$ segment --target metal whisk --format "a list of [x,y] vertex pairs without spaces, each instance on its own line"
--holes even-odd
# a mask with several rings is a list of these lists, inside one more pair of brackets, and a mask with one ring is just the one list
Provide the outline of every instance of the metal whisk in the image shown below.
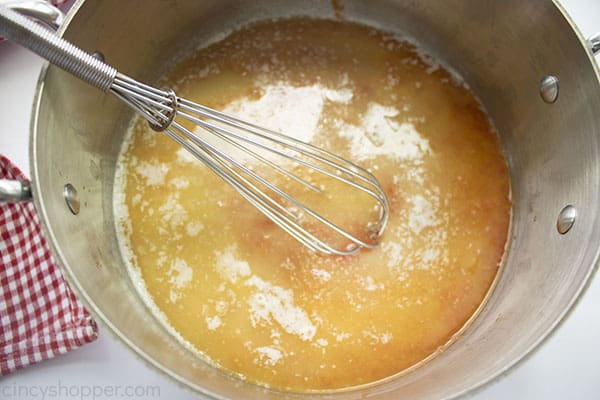
[[[104,91],[112,93],[144,117],[154,130],[164,132],[204,163],[272,221],[311,250],[328,254],[349,255],[363,248],[373,248],[386,226],[389,212],[388,200],[376,178],[366,170],[325,150],[179,97],[172,90],[162,90],[146,85],[120,73],[116,69],[59,37],[52,32],[14,11],[0,6],[0,34],[28,48],[50,62]],[[315,193],[323,193],[319,183],[323,177],[348,186],[362,196],[367,195],[373,201],[374,219],[361,224],[362,232],[351,232],[317,212],[313,207],[301,202],[280,185],[275,184],[272,180],[274,173]],[[202,129],[188,129],[190,123]],[[310,180],[316,173],[320,179]]]

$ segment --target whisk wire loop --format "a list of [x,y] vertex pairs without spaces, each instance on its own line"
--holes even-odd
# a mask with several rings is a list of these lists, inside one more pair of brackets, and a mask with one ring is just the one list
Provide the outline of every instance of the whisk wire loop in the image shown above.
[[[163,131],[212,170],[255,207],[290,235],[313,251],[329,254],[345,255],[354,254],[362,248],[373,248],[386,225],[389,211],[389,206],[385,194],[374,176],[364,169],[338,156],[320,148],[185,99],[180,99],[171,91],[160,90],[138,82],[122,74],[117,74],[110,91],[143,116],[155,130]],[[269,158],[275,157],[351,186],[372,197],[377,203],[380,218],[367,227],[370,231],[369,242],[359,238],[331,221],[267,179],[214,143],[215,137],[231,149],[236,150],[317,193],[322,193],[321,189]],[[309,216],[335,234],[348,240],[348,244],[341,248],[332,246],[302,224],[302,219]],[[180,118],[198,127],[192,131],[176,120]]]
[[[172,138],[209,167],[221,178],[237,190],[246,200],[274,222],[286,232],[312,250],[316,252],[320,252],[328,254],[340,254],[338,251],[303,228],[293,228],[296,223],[293,221],[296,217],[291,212],[275,202],[252,183],[241,176],[235,171],[230,169],[227,165],[221,165],[212,158],[207,156],[209,153],[207,149],[200,151],[172,130],[169,127],[165,132]],[[278,211],[264,202],[264,199],[270,200],[274,202],[274,207],[281,209]],[[343,253],[346,254],[352,254],[358,251],[360,247],[356,247]],[[240,181],[246,185],[239,185]],[[228,170],[226,173],[224,169]]]
[[[342,255],[354,254],[362,248],[373,248],[386,227],[389,213],[388,200],[377,179],[368,171],[330,152],[272,130],[266,129],[227,114],[176,96],[172,90],[162,90],[142,83],[119,72],[113,67],[6,7],[0,6],[0,34],[19,43],[68,72],[104,91],[109,91],[146,119],[154,130],[164,132],[212,170],[255,207],[290,235],[313,251]],[[270,180],[263,169],[253,167],[256,162],[318,194],[323,192],[320,186],[311,182],[311,173],[349,186],[372,199],[379,217],[365,225],[369,240],[363,239],[324,217],[311,206],[304,203]],[[340,240],[329,240],[332,233],[346,240],[346,245],[340,245]],[[327,239],[318,235],[324,226],[328,230]],[[307,225],[306,220],[320,224],[319,228]],[[308,179],[295,171],[300,168],[307,173]],[[189,123],[196,125],[194,129],[186,128]],[[234,157],[229,151],[237,153]],[[246,164],[246,158],[252,161]]]

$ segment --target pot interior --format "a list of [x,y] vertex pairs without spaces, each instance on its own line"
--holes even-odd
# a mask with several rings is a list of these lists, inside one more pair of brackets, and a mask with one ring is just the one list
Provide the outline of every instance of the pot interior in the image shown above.
[[[345,19],[365,23],[415,40],[427,51],[459,72],[482,102],[499,131],[512,176],[513,222],[505,268],[484,310],[459,340],[424,366],[400,378],[358,391],[337,393],[326,397],[430,399],[450,398],[470,390],[499,375],[523,358],[554,329],[576,300],[593,271],[597,258],[598,218],[595,205],[598,199],[600,118],[600,87],[596,68],[579,35],[558,6],[550,2],[508,0],[503,2],[449,1],[307,1],[264,0],[252,1],[175,0],[167,2],[91,0],[78,2],[63,35],[90,52],[98,50],[122,72],[151,84],[179,57],[195,47],[215,41],[243,24],[272,17],[305,16],[335,18],[337,12]],[[70,283],[94,315],[145,360],[199,392],[227,398],[281,399],[298,397],[246,384],[220,373],[183,348],[150,313],[131,283],[116,240],[112,198],[116,161],[133,114],[110,95],[99,92],[52,66],[42,73],[32,124],[32,166],[36,204],[54,252]],[[540,80],[548,74],[559,78],[560,90],[557,101],[548,105],[539,95]],[[566,235],[556,231],[559,212],[569,204],[577,210],[576,222]],[[78,191],[82,209],[78,215],[71,214],[63,198],[63,186],[70,182]]]

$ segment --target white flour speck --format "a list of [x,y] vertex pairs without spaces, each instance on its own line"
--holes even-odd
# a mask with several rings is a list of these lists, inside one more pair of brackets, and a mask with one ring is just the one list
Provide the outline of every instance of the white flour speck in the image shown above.
[[420,161],[424,155],[430,152],[429,141],[420,135],[412,123],[400,123],[393,118],[399,116],[399,111],[392,107],[387,107],[377,103],[371,103],[361,121],[361,125],[341,124],[338,128],[338,133],[341,137],[349,140],[352,156],[358,160],[370,159],[380,155],[384,155],[396,160]]
[[165,178],[169,168],[167,164],[161,163],[152,163],[141,161],[135,167],[135,172],[146,180],[146,185],[152,186],[161,185],[165,183]]
[[248,277],[251,273],[250,267],[247,261],[237,259],[236,256],[237,249],[235,245],[226,248],[223,252],[217,251],[215,252],[216,260],[216,264],[215,266],[220,275],[225,279],[232,283],[236,283],[240,277]]
[[177,193],[175,193],[168,196],[167,200],[164,204],[159,207],[158,211],[160,214],[161,220],[163,224],[167,224],[173,229],[175,229],[182,225],[187,221],[188,215],[186,211],[179,201]]
[[243,99],[237,100],[228,105],[224,111],[230,113],[250,122],[258,123],[272,130],[284,133],[302,141],[309,142],[317,131],[317,126],[326,100],[339,103],[348,103],[353,97],[352,91],[346,88],[338,90],[328,89],[318,85],[296,87],[282,83],[268,85],[263,88],[263,94],[258,100]]
[[197,236],[199,232],[201,232],[204,228],[203,224],[202,224],[198,222],[188,222],[186,226],[186,231],[187,235],[192,237]]
[[171,264],[169,272],[170,277],[169,282],[174,285],[174,288],[181,289],[191,282],[193,274],[193,271],[183,259],[176,258],[174,262]]
[[314,277],[323,282],[328,282],[331,278],[331,274],[327,271],[322,269],[312,268],[311,273]]
[[275,348],[266,346],[256,348],[256,352],[259,354],[259,362],[267,366],[274,366],[282,359],[283,355],[281,351]]
[[307,341],[312,340],[316,333],[317,327],[313,324],[304,310],[294,304],[293,292],[265,281],[253,275],[246,283],[247,286],[255,287],[256,291],[249,297],[250,315],[252,325],[255,326],[260,323],[270,323],[276,322],[289,334],[297,335],[300,339]]
[[424,197],[420,195],[416,195],[409,200],[413,206],[409,213],[409,224],[410,228],[414,233],[419,234],[424,229],[430,227],[434,227],[440,224],[441,222],[437,216],[437,207]]
[[208,329],[212,331],[216,330],[216,329],[222,325],[222,322],[219,316],[215,316],[213,317],[208,317],[205,319],[207,324]]

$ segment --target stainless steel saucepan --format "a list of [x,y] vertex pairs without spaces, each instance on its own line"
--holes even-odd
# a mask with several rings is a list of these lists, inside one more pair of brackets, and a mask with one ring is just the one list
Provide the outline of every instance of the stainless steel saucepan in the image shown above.
[[[132,115],[121,103],[53,67],[46,67],[40,77],[31,124],[31,164],[33,197],[48,239],[68,281],[91,312],[129,348],[165,374],[209,398],[252,399],[449,399],[468,393],[506,372],[536,348],[560,323],[586,287],[598,261],[600,237],[598,205],[600,200],[600,75],[592,53],[600,49],[600,38],[583,39],[561,7],[553,1],[399,0],[341,0],[344,17],[417,39],[426,50],[458,70],[477,94],[498,128],[511,171],[514,215],[506,266],[483,312],[456,343],[422,367],[400,377],[359,390],[327,394],[293,395],[262,388],[228,377],[185,350],[151,314],[129,280],[116,239],[113,206],[113,183],[118,153]],[[329,1],[257,0],[182,0],[158,1],[80,0],[59,32],[89,52],[99,51],[120,70],[143,81],[153,82],[164,73],[170,60],[245,23],[267,18],[303,15],[334,18],[334,7]]]

